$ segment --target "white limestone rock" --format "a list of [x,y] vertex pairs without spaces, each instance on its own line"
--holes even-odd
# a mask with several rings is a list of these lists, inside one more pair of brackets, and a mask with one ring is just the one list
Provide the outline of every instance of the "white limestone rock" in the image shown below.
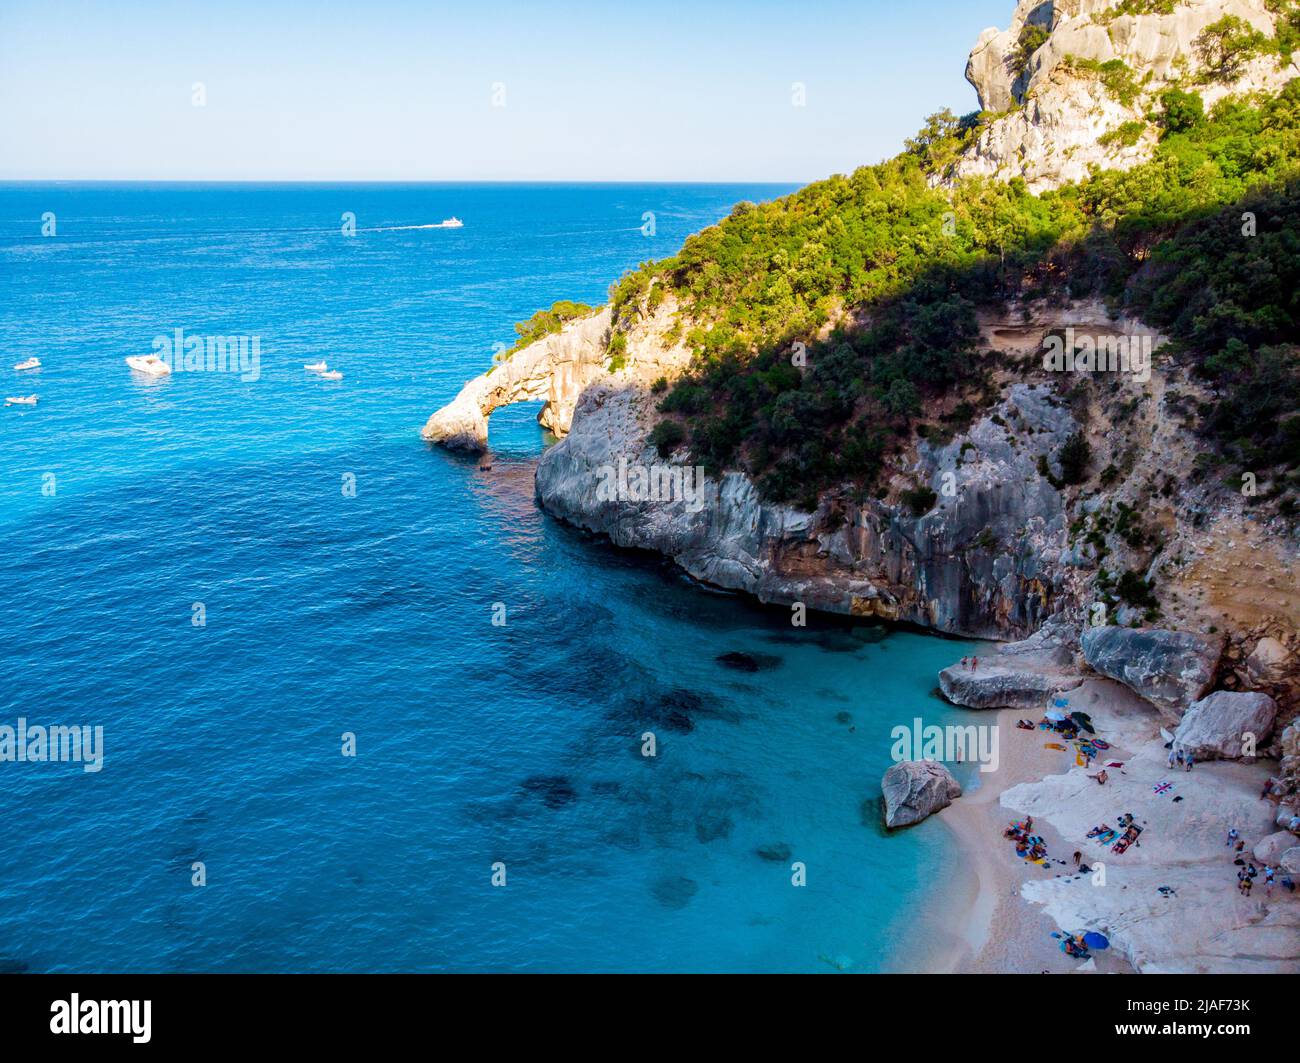
[[881,785],[884,802],[884,817],[886,826],[892,829],[912,825],[947,806],[962,793],[961,787],[946,767],[934,761],[907,761],[892,765],[884,774]]
[[1171,720],[1179,719],[1193,702],[1205,696],[1212,683],[1226,642],[1222,635],[1205,635],[1151,628],[1141,629],[1103,626],[1086,628],[1080,639],[1086,662],[1097,672],[1124,683],[1159,709]]
[[[1202,65],[1195,43],[1207,26],[1229,15],[1271,36],[1275,33],[1275,16],[1268,8],[1268,0],[1181,0],[1170,13],[1106,16],[1118,0],[1020,0],[1007,31],[984,30],[969,57],[966,76],[977,89],[982,110],[998,115],[982,132],[975,147],[958,162],[949,178],[984,176],[1025,179],[1031,191],[1039,192],[1087,177],[1091,166],[1127,169],[1149,158],[1157,140],[1156,130],[1148,127],[1133,144],[1101,139],[1128,122],[1145,122],[1159,93],[1170,84],[1188,82],[1198,89],[1208,108],[1227,95],[1258,91],[1275,92],[1300,73],[1297,63],[1282,64],[1276,55],[1259,55],[1229,82],[1198,80]],[[1096,74],[1073,60],[1104,62],[1120,60],[1130,68],[1139,93],[1131,100],[1115,99]],[[1020,34],[1026,23],[1048,27],[1050,34],[1021,70],[1014,69]]]

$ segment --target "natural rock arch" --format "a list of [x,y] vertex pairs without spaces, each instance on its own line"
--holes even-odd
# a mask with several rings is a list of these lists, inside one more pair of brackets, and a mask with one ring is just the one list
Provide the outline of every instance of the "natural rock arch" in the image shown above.
[[498,408],[517,402],[545,401],[537,422],[559,436],[567,434],[578,398],[586,386],[606,371],[605,339],[610,325],[610,309],[604,308],[592,316],[571,323],[562,330],[533,343],[464,385],[457,397],[430,417],[421,433],[425,439],[448,447],[480,452],[487,448],[489,416]]

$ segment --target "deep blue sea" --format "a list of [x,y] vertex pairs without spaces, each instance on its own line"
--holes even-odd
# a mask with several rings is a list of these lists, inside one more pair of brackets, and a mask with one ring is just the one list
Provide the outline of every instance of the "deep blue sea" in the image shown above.
[[[968,647],[913,633],[818,622],[794,631],[786,614],[694,586],[657,559],[626,553],[548,519],[533,503],[533,469],[548,441],[526,407],[493,416],[491,469],[423,444],[417,432],[531,312],[563,297],[598,303],[623,270],[667,254],[740,201],[782,194],[776,186],[250,185],[0,185],[0,327],[5,395],[39,394],[38,406],[0,409],[0,638],[0,724],[103,726],[105,760],[98,774],[71,763],[0,763],[0,968],[36,971],[867,971],[906,965],[918,904],[952,876],[946,830],[936,820],[889,838],[878,825],[878,796],[894,724],[952,718],[932,692],[936,672]],[[260,377],[192,371],[149,382],[123,363],[180,327],[188,334],[259,336]],[[731,650],[757,656],[764,670],[738,673],[715,660]],[[302,370],[322,358],[345,374],[333,383]],[[405,229],[453,215],[460,230]],[[657,733],[658,757],[641,756],[640,735]],[[43,368],[20,375],[9,366],[33,355]],[[806,866],[806,887],[791,885],[793,862]],[[343,213],[356,215],[356,236],[341,235]],[[356,735],[356,757],[342,755],[344,733]],[[655,236],[642,235],[644,212],[655,212]],[[40,235],[48,211],[57,235]]]

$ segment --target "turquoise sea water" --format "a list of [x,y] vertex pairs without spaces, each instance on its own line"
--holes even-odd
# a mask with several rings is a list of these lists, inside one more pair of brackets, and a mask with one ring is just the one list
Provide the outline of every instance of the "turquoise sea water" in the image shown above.
[[[422,444],[419,425],[512,338],[512,323],[560,297],[598,302],[618,274],[725,215],[735,201],[780,195],[773,186],[0,186],[0,306],[6,395],[39,393],[38,407],[0,409],[0,548],[7,561],[0,589],[0,722],[103,726],[104,769],[86,774],[78,764],[0,763],[0,967],[38,971],[250,971],[501,970],[872,971],[890,964],[915,924],[911,906],[950,871],[939,823],[886,838],[875,806],[894,724],[952,717],[932,693],[935,672],[967,647],[916,634],[817,621],[797,632],[784,613],[694,587],[657,559],[622,552],[546,518],[533,504],[533,466],[548,441],[524,407],[494,415],[492,469]],[[259,336],[260,377],[195,371],[148,383],[122,363],[180,327],[190,334]],[[735,672],[715,659],[734,650],[757,657],[761,672]],[[302,370],[322,357],[346,375],[332,384]],[[456,214],[462,230],[401,230]],[[658,757],[639,755],[644,731],[657,733]],[[40,373],[16,374],[8,367],[34,354]],[[357,215],[357,236],[340,235],[343,212]],[[341,756],[343,733],[356,734],[357,757]],[[793,862],[806,865],[807,886],[791,886]],[[505,863],[507,886],[491,886],[493,863]],[[57,236],[39,235],[44,213],[55,214]],[[196,860],[206,865],[207,886],[190,884]],[[643,212],[655,212],[656,236],[642,236]],[[495,602],[506,603],[506,626],[491,624]],[[763,846],[790,849],[780,861],[758,855]]]

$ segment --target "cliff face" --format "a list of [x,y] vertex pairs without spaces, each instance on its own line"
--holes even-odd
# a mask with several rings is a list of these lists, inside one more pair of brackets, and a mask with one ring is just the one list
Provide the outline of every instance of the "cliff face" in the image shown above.
[[[1267,690],[1289,708],[1300,690],[1300,599],[1292,534],[1253,513],[1247,501],[1195,472],[1205,445],[1194,435],[1195,411],[1214,399],[1186,366],[1162,363],[1147,378],[1115,373],[1090,383],[1023,369],[1042,358],[1045,336],[1066,326],[1100,335],[1161,338],[1135,320],[1112,320],[1101,303],[1029,304],[1014,302],[1001,317],[983,319],[980,341],[999,398],[965,429],[938,443],[915,438],[890,457],[877,494],[832,490],[810,512],[764,501],[744,472],[700,477],[698,495],[646,494],[634,485],[664,472],[695,482],[685,447],[660,455],[651,435],[659,419],[657,380],[676,378],[692,360],[670,295],[650,318],[635,325],[617,367],[607,354],[610,311],[603,310],[535,343],[471,383],[424,427],[427,440],[482,450],[492,409],[512,401],[545,399],[542,422],[566,438],[543,454],[536,475],[537,500],[550,514],[629,546],[662,552],[699,580],[780,603],[845,614],[907,621],[952,634],[1008,640],[1024,637],[1058,614],[1077,625],[1103,596],[1110,602],[1103,624],[1223,631],[1228,638],[1215,683],[1228,689]],[[1261,0],[1208,0],[1178,4],[1171,14],[1101,18],[1114,3],[1060,0],[1018,7],[1011,34],[1035,25],[1046,33],[1021,84],[1004,69],[1009,37],[986,33],[971,59],[970,74],[986,101],[1028,99],[1026,107],[993,123],[957,169],[1053,183],[1092,160],[1113,161],[1096,142],[1098,126],[1072,123],[1070,108],[1100,109],[1089,121],[1120,118],[1063,56],[1127,56],[1147,96],[1187,67],[1203,27],[1231,12],[1259,27],[1273,23]],[[1078,432],[1089,442],[1093,459],[1084,483],[1067,487],[1058,460],[1065,439]],[[1233,82],[1205,90],[1206,100],[1251,82],[1284,78],[1274,58]],[[1121,576],[1133,587],[1158,586],[1158,603],[1114,592]],[[1057,152],[1057,137],[1081,150]]]
[[[1295,62],[1283,63],[1275,53],[1253,57],[1229,74],[1212,70],[1197,45],[1206,28],[1230,15],[1272,37],[1276,19],[1265,0],[1179,0],[1170,13],[1114,14],[1119,0],[1020,0],[1008,30],[986,29],[971,52],[966,72],[984,111],[999,115],[983,130],[973,151],[963,156],[950,176],[1023,177],[1035,193],[1086,177],[1091,166],[1126,169],[1148,158],[1157,133],[1147,120],[1163,90],[1174,86],[1199,92],[1208,108],[1227,95],[1256,91],[1275,92],[1300,72]],[[1120,62],[1108,75],[1098,65]]]
[[[610,537],[616,544],[666,553],[693,576],[712,585],[744,591],[770,603],[799,603],[823,611],[907,621],[952,634],[1001,639],[1024,637],[1055,612],[1079,607],[1079,568],[1089,561],[1086,550],[1071,541],[1067,497],[1050,482],[1060,471],[1055,458],[1067,438],[1082,426],[1049,385],[1006,380],[1004,399],[966,430],[940,446],[920,440],[895,462],[884,497],[856,500],[826,497],[814,513],[762,501],[750,479],[738,471],[705,480],[702,499],[609,498],[599,490],[603,468],[651,469],[688,460],[685,451],[661,458],[650,441],[657,399],[635,381],[642,356],[656,351],[655,326],[629,341],[629,369],[592,384],[581,396],[569,436],[542,456],[536,479],[538,501],[552,515]],[[1033,350],[1061,319],[1114,328],[1099,305],[1080,304],[1044,316],[985,321],[987,342],[1006,351]],[[933,500],[911,504],[903,493],[915,485],[933,492]]]
[[[648,500],[603,498],[598,490],[604,466],[651,469],[665,464],[647,438],[655,407],[647,394],[618,380],[589,387],[580,401],[570,435],[543,456],[536,475],[537,498],[547,511],[571,523],[609,536],[616,544],[664,552],[696,578],[716,586],[743,591],[771,603],[804,603],[808,608],[851,615],[909,621],[945,632],[1004,639],[1028,633],[1069,598],[1070,568],[1060,560],[1066,549],[1064,509],[1059,495],[1037,471],[1037,459],[1057,449],[1075,426],[1070,411],[1055,404],[1045,388],[1015,386],[997,411],[1005,425],[986,418],[942,448],[922,443],[911,459],[908,475],[935,491],[935,505],[919,515],[902,502],[823,503],[814,514],[762,501],[750,479],[737,472],[705,480],[701,499]],[[1014,424],[1034,431],[1022,448],[1009,443]]]

